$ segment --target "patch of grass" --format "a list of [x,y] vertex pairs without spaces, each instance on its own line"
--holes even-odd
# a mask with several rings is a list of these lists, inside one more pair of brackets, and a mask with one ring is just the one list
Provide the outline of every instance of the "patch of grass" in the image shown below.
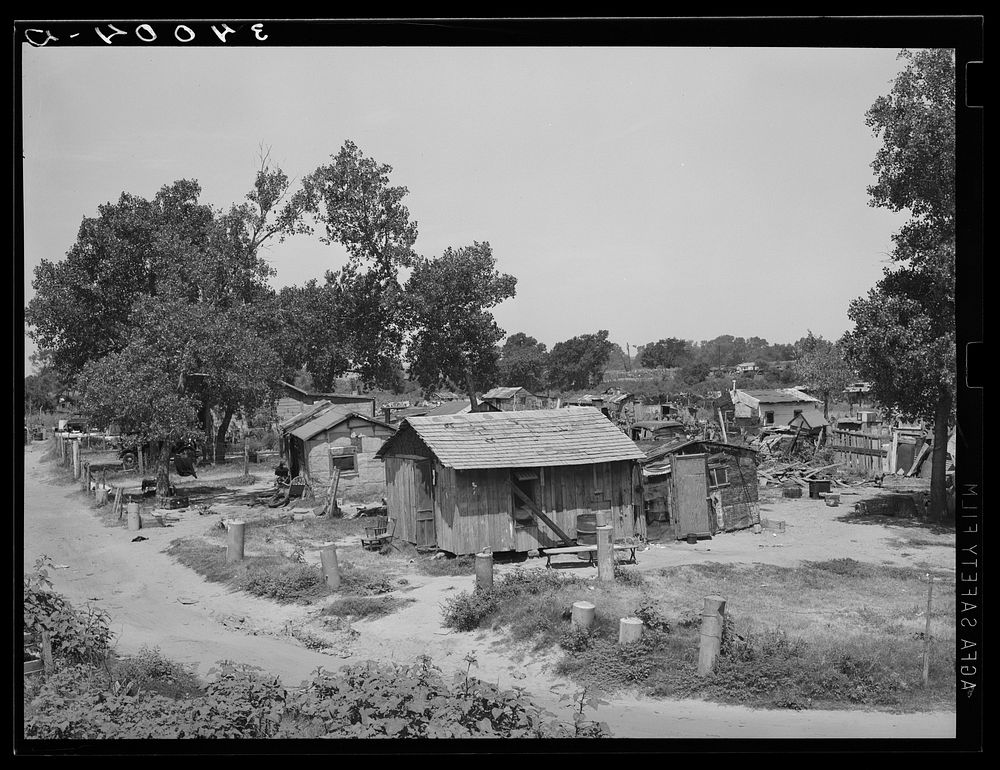
[[322,616],[347,617],[357,620],[362,619],[375,619],[389,615],[406,605],[414,602],[414,599],[389,596],[349,596],[333,601],[323,609]]
[[427,557],[419,559],[416,563],[419,570],[424,574],[432,576],[459,576],[475,574],[475,556],[467,555],[455,557],[433,558]]
[[381,570],[357,565],[349,561],[344,561],[340,566],[341,581],[340,592],[347,594],[352,594],[358,596],[371,596],[389,593],[395,589],[390,577]]
[[171,542],[165,552],[180,563],[192,569],[208,580],[214,582],[228,583],[234,579],[238,573],[238,565],[226,563],[226,547],[213,544],[195,537],[177,539]]
[[136,654],[115,660],[109,667],[112,680],[124,688],[133,692],[143,691],[176,699],[200,694],[203,686],[190,668],[165,657],[157,646],[151,649],[144,645]]

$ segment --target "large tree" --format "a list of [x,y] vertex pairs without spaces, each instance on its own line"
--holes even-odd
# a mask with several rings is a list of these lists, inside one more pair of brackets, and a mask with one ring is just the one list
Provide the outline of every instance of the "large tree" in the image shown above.
[[607,330],[600,330],[595,334],[578,335],[568,340],[556,343],[549,354],[549,383],[555,389],[573,390],[589,388],[600,384],[608,358],[614,346],[608,339],[609,334]]
[[545,381],[548,356],[545,344],[522,332],[518,332],[509,336],[502,347],[499,368],[501,383],[506,386],[521,386],[532,392],[538,392],[545,388]]
[[942,517],[947,516],[946,451],[949,426],[954,406],[956,372],[955,299],[955,58],[951,50],[924,50],[899,54],[905,65],[887,95],[879,97],[866,114],[866,123],[883,141],[872,164],[877,182],[868,189],[871,205],[909,213],[909,219],[893,237],[892,259],[896,263],[866,296],[852,301],[848,313],[855,326],[842,340],[848,360],[862,379],[872,382],[872,397],[900,414],[934,421],[931,491],[932,514]]
[[646,345],[641,348],[639,360],[639,366],[647,368],[672,368],[682,366],[686,361],[689,355],[688,343],[681,339],[670,337]]
[[412,221],[403,200],[408,193],[407,188],[389,184],[392,167],[365,156],[349,139],[329,163],[318,168],[303,180],[303,188],[311,210],[324,231],[322,240],[329,244],[338,244],[348,252],[347,264],[337,271],[328,271],[322,289],[329,296],[316,302],[332,302],[338,313],[337,337],[332,341],[348,368],[358,373],[366,384],[391,387],[396,384],[405,329],[406,304],[400,280],[400,269],[413,267],[418,259],[413,247],[417,237],[417,223]]
[[842,347],[838,344],[825,339],[821,336],[814,336],[810,329],[803,345],[803,352],[796,361],[795,373],[800,384],[808,390],[821,396],[824,404],[824,417],[828,416],[830,399],[840,395],[855,376],[851,369],[846,364]]
[[486,387],[495,383],[498,375],[499,343],[505,334],[492,317],[491,308],[515,295],[516,279],[510,275],[499,273],[489,243],[474,242],[471,246],[455,249],[449,248],[437,259],[420,259],[416,263],[406,285],[407,322],[411,330],[406,345],[411,377],[428,390],[445,383],[463,383],[470,389]]

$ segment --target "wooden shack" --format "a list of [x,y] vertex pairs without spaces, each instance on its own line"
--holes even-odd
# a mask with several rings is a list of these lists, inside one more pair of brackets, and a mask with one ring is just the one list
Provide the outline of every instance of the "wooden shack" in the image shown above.
[[396,536],[421,547],[434,547],[458,555],[476,553],[487,547],[495,552],[523,552],[575,542],[579,516],[592,523],[596,511],[608,511],[616,539],[646,536],[638,488],[638,462],[643,453],[599,411],[591,407],[570,407],[562,409],[472,413],[408,418],[401,422],[398,432],[376,453],[385,463],[388,515],[396,519]]
[[757,452],[749,447],[702,439],[684,439],[649,448],[642,462],[644,514],[648,522],[658,521],[670,524],[677,539],[684,539],[691,535],[702,537],[712,535],[719,531],[731,531],[749,527],[759,522],[757,466]]
[[294,418],[309,408],[323,402],[338,405],[343,408],[343,413],[352,412],[375,417],[375,398],[366,396],[330,393],[320,393],[308,392],[285,381],[278,380],[275,387],[277,397],[275,403],[275,410],[279,420],[285,421]]
[[396,432],[392,426],[365,415],[350,412],[345,414],[334,404],[306,414],[305,418],[285,426],[282,438],[291,476],[303,475],[314,488],[323,488],[330,482],[335,469],[339,469],[338,496],[361,500],[381,499],[385,490],[385,477],[382,463],[375,455],[385,441]]
[[481,401],[494,407],[499,411],[512,411],[548,408],[548,402],[547,397],[534,394],[522,387],[497,387],[488,391],[481,396]]

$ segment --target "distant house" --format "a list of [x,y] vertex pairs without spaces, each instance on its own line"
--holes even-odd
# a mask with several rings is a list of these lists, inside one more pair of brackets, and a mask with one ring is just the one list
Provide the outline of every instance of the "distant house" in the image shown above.
[[457,555],[477,553],[483,549],[524,552],[576,540],[578,517],[587,516],[592,526],[595,511],[608,511],[616,538],[646,535],[635,490],[639,480],[636,463],[644,453],[594,408],[571,407],[566,409],[480,412],[442,416],[413,417],[403,421],[397,433],[376,453],[385,463],[388,514],[396,520],[396,536],[419,547],[434,547]]
[[375,417],[375,399],[371,397],[330,393],[310,393],[280,379],[277,383],[278,397],[276,403],[276,409],[279,421],[287,420],[301,413],[307,408],[322,401],[337,405],[348,407],[345,412],[350,411]]
[[738,363],[735,368],[738,374],[752,374],[760,370],[759,369],[758,365],[752,361]]
[[482,402],[487,403],[495,407],[500,411],[513,411],[548,408],[548,398],[534,394],[522,387],[497,387],[486,392],[480,397]]
[[657,521],[669,523],[676,539],[711,536],[719,531],[729,531],[746,528],[759,521],[757,466],[757,452],[749,447],[701,439],[680,438],[662,445],[650,447],[641,462],[643,482],[643,502],[646,521],[650,523]]
[[335,469],[340,469],[338,496],[360,499],[376,499],[384,495],[385,481],[383,463],[375,458],[375,452],[396,432],[392,426],[368,416],[351,412],[345,413],[334,404],[320,404],[293,418],[282,423],[282,441],[292,477],[302,475],[318,491],[329,484]]
[[804,416],[810,427],[814,428],[829,425],[823,414],[823,402],[794,388],[768,390],[749,390],[735,389],[729,394],[734,406],[734,416],[737,424],[758,425],[765,427],[788,426],[799,415]]

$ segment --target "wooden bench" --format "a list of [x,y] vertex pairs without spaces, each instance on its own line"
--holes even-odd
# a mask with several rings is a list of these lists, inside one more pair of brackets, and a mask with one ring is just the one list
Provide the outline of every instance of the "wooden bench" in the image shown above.
[[[575,546],[548,548],[542,549],[541,554],[547,557],[546,568],[551,568],[551,556],[554,555],[572,553],[586,553],[588,556],[588,566],[596,566],[596,561],[597,545],[585,545],[583,546]],[[635,552],[637,548],[641,547],[641,544],[613,544],[613,551],[630,551],[630,558],[625,562],[634,564],[637,563]]]

